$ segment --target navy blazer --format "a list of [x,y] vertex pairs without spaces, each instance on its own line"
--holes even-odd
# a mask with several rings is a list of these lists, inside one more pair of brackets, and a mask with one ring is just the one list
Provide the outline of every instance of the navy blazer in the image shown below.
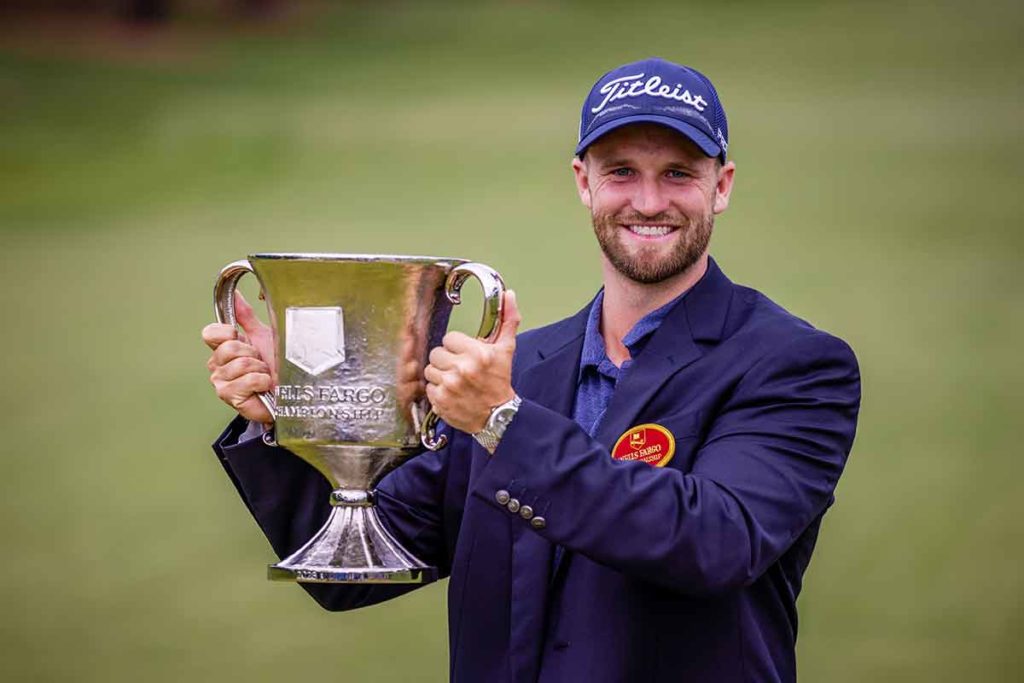
[[[512,383],[524,402],[492,457],[467,435],[447,428],[449,446],[414,457],[383,479],[377,491],[382,521],[409,550],[448,576],[450,676],[453,681],[589,681],[795,681],[796,599],[826,510],[852,445],[860,399],[859,371],[853,352],[844,342],[796,318],[758,292],[732,283],[711,259],[707,273],[669,314],[616,389],[599,432],[592,438],[571,419],[588,308],[570,318],[518,336]],[[286,557],[310,537],[327,518],[329,487],[325,479],[303,461],[255,440],[236,443],[246,423],[236,418],[214,447],[244,500],[279,556]],[[675,436],[676,454],[664,468],[612,459],[609,452],[621,434],[642,422],[660,424]],[[328,610],[352,609],[395,597],[416,586],[305,585],[305,589]],[[546,520],[543,526],[510,510],[505,492]],[[554,563],[554,546],[566,549]]]

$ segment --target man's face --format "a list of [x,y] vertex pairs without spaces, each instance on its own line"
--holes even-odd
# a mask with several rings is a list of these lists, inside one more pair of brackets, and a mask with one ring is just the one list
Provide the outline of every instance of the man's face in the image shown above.
[[591,211],[594,230],[606,259],[619,272],[634,281],[647,284],[662,282],[689,269],[706,252],[713,228],[714,216],[727,208],[734,170],[732,161],[721,167],[716,160],[708,157],[693,143],[677,132],[654,124],[632,124],[608,133],[589,147],[583,160],[575,159],[573,165],[581,200]]

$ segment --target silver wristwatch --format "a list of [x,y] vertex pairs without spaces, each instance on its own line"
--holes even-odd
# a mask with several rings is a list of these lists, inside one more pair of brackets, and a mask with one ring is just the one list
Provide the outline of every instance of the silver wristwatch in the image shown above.
[[515,416],[523,400],[517,394],[512,399],[492,409],[485,427],[480,431],[473,434],[474,439],[484,447],[489,453],[493,454],[509,424]]

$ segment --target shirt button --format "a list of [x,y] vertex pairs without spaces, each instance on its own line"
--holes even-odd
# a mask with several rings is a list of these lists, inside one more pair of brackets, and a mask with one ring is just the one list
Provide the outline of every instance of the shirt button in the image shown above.
[[545,528],[546,524],[545,518],[541,516],[535,516],[530,521],[532,527],[539,530]]
[[511,497],[508,491],[504,490],[498,490],[495,495],[495,499],[499,504],[504,505],[509,502]]
[[520,510],[520,516],[526,520],[530,520],[533,516],[533,511],[532,507],[528,505],[523,505]]
[[520,503],[517,499],[513,498],[507,502],[507,508],[510,512],[514,513],[520,511]]

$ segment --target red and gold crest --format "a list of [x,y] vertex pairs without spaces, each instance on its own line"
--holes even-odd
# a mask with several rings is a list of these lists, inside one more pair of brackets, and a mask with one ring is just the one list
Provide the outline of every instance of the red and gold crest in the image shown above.
[[656,467],[661,467],[667,464],[673,457],[675,450],[675,440],[671,433],[665,428],[656,424],[642,424],[630,429],[619,438],[612,450],[613,459],[625,461],[640,461]]

